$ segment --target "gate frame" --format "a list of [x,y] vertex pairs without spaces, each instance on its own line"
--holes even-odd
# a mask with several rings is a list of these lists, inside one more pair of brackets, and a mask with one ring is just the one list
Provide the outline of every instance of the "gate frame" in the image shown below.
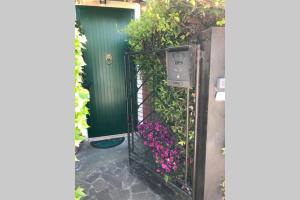
[[[214,199],[221,194],[221,189],[220,192],[213,190],[214,194],[208,192],[206,187],[219,187],[221,186],[212,185],[207,180],[211,178],[216,178],[219,174],[215,171],[211,174],[207,176],[206,172],[207,164],[210,164],[211,156],[211,149],[208,149],[207,142],[211,142],[211,138],[209,138],[213,133],[208,132],[207,128],[209,121],[209,112],[208,114],[210,98],[210,89],[213,83],[212,82],[211,71],[215,66],[211,67],[211,63],[221,58],[216,56],[222,55],[222,52],[214,52],[218,47],[222,51],[224,47],[216,42],[225,42],[223,38],[220,39],[220,35],[214,38],[216,33],[220,34],[224,29],[224,27],[212,27],[199,33],[200,35],[197,51],[196,80],[196,103],[195,126],[195,135],[194,158],[194,163],[192,181],[192,197],[189,196],[185,199],[199,200]],[[125,57],[129,54],[134,54],[158,52],[164,51],[167,49],[160,49],[153,51],[143,51],[139,52],[125,53]],[[132,142],[128,141],[129,156],[130,164],[134,160],[130,159],[131,143]],[[221,163],[217,167],[224,170],[225,166]],[[128,140],[132,137],[133,133],[128,132]],[[209,46],[203,45],[206,41],[210,41]],[[214,142],[225,142],[223,137],[218,141]],[[204,63],[204,59],[208,59],[208,63]],[[222,159],[217,161],[222,162]],[[182,189],[181,192],[185,193]],[[221,138],[223,136],[221,132]],[[218,55],[214,56],[214,54]]]
[[[170,48],[165,48],[163,49],[157,49],[149,51],[129,52],[125,52],[124,58],[125,62],[126,82],[127,104],[127,108],[129,107],[128,94],[128,79],[130,75],[131,77],[131,71],[127,69],[131,67],[130,63],[128,67],[128,63],[132,61],[128,57],[141,54],[145,54],[158,53],[165,52]],[[143,167],[147,174],[152,172],[151,170],[141,164],[140,164],[132,158],[131,154],[133,151],[133,146],[134,146],[133,142],[134,133],[130,131],[130,128],[128,128],[128,144],[129,164],[132,165],[138,165],[141,167]],[[195,200],[191,193],[190,195],[185,191],[179,188],[175,185],[173,183],[169,183],[161,182],[163,186],[167,189],[170,189],[178,195],[183,200]],[[195,71],[197,75],[198,73],[200,64],[200,44],[199,44],[192,43],[187,45],[191,45],[195,46],[196,51],[196,67]],[[127,120],[128,118],[128,123],[132,123],[132,117],[130,112],[128,109]],[[195,176],[193,173],[192,178],[192,187],[194,187],[194,184]],[[158,180],[160,177],[157,176],[157,174],[153,173],[155,177],[154,179]],[[196,79],[196,89],[197,87],[198,82]],[[196,137],[195,138],[195,145],[196,143]],[[197,101],[197,96],[196,98],[196,103]],[[188,46],[186,45],[181,45],[184,46]],[[197,52],[199,52],[198,56]],[[195,116],[195,120],[196,122],[196,118]],[[195,151],[194,149],[194,153],[195,155]],[[196,160],[198,160],[197,157]],[[196,131],[195,134],[196,135]]]

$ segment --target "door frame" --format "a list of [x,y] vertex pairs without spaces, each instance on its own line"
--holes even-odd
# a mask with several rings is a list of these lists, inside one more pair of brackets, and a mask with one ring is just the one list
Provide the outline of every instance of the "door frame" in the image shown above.
[[[115,1],[111,1],[107,0],[107,3],[105,4],[100,4],[100,1],[94,2],[96,1],[82,0],[85,2],[81,2],[81,0],[75,2],[75,6],[87,6],[94,7],[118,8],[132,10],[134,10],[134,18],[132,19],[137,19],[139,18],[141,13],[140,4],[138,3],[134,3]],[[122,137],[127,136],[128,133],[119,133],[121,134],[109,135],[105,136],[93,137],[91,138],[89,137],[86,139],[90,142],[94,141],[98,141]]]
[[[107,0],[106,2],[108,3],[104,4],[100,4],[100,1],[81,0],[80,0],[76,0],[75,6],[83,6],[100,7],[117,8],[130,9],[134,10],[134,19],[138,19],[140,17],[141,11],[140,4],[138,3],[133,3],[117,1],[113,1]],[[80,2],[83,1],[85,2]]]

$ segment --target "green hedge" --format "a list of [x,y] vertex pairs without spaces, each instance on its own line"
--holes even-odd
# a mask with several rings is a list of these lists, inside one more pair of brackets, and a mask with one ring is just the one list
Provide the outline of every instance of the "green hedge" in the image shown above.
[[[225,22],[224,0],[203,0],[199,1],[191,0],[184,1],[180,0],[148,0],[146,10],[138,20],[132,20],[125,30],[129,35],[129,45],[133,51],[149,51],[188,43],[200,32],[212,26],[223,26]],[[160,99],[156,98],[154,103],[156,111],[158,111],[164,121],[172,130],[176,134],[178,141],[178,145],[181,150],[182,158],[184,158],[185,136],[186,102],[186,93],[184,89],[176,88],[172,88],[167,85],[166,76],[166,70],[164,64],[165,57],[153,55],[144,55],[136,56],[134,60],[135,64],[138,64],[143,67],[141,72],[143,76],[152,78],[147,82],[151,83],[155,77],[155,84],[153,90],[155,90]],[[190,159],[192,167],[194,135],[194,111],[195,91],[191,89],[190,96],[191,103],[190,110],[191,118],[189,126],[190,150]],[[174,177],[183,178],[184,171],[183,164],[182,167]]]

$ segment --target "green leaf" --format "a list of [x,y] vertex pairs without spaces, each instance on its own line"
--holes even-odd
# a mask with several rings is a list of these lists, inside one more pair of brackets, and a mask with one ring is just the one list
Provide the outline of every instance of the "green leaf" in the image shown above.
[[164,175],[164,179],[166,183],[169,181],[169,176],[168,175]]
[[225,19],[223,18],[219,20],[216,22],[217,27],[218,26],[224,26],[225,24]]
[[196,1],[194,0],[190,0],[190,2],[192,6],[196,6]]
[[84,193],[84,189],[80,187],[77,187],[75,191],[75,200],[81,200],[83,197],[88,196]]

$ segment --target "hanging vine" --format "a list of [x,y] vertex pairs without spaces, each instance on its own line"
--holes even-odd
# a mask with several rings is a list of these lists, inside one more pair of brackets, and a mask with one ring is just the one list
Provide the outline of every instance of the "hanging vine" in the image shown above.
[[[81,34],[78,28],[75,28],[75,38],[74,42],[75,50],[74,52],[75,56],[75,67],[74,71],[75,85],[75,128],[74,132],[75,142],[75,148],[78,148],[80,144],[87,136],[87,128],[89,127],[87,123],[87,115],[90,113],[87,107],[87,103],[88,103],[90,98],[89,91],[82,86],[82,79],[83,67],[86,65],[83,59],[82,55],[82,51],[85,47],[84,46],[87,40],[85,36]],[[75,191],[75,200],[79,200],[86,196],[86,195],[81,187],[77,187]],[[75,155],[75,160],[77,160]]]
[[87,134],[87,128],[89,127],[87,123],[87,116],[89,113],[89,111],[87,107],[87,103],[88,103],[90,98],[89,93],[89,91],[82,86],[82,79],[83,67],[86,65],[83,59],[82,54],[82,49],[84,49],[84,44],[86,43],[86,39],[84,35],[82,35],[79,31],[77,27],[75,30],[75,39],[74,43],[75,47],[75,68],[74,72],[75,82],[75,146],[78,147],[80,143],[81,142],[86,138]]

